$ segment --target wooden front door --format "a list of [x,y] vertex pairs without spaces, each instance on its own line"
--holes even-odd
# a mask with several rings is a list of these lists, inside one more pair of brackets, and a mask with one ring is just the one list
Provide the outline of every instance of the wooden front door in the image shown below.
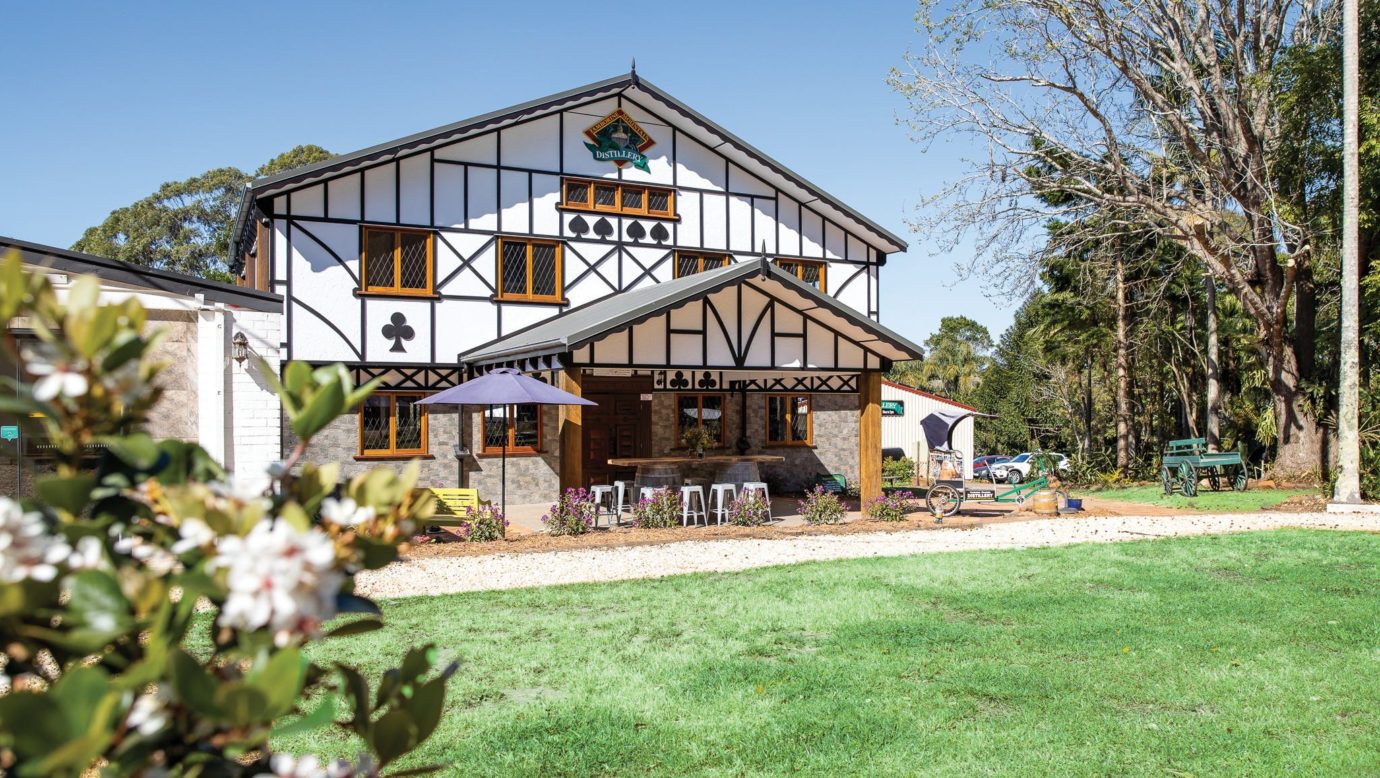
[[621,479],[632,480],[635,468],[614,468],[607,463],[610,458],[651,456],[651,401],[641,399],[651,393],[651,378],[619,378],[588,376],[585,380],[583,395],[598,405],[586,407],[583,412],[584,473],[587,485],[608,484]]

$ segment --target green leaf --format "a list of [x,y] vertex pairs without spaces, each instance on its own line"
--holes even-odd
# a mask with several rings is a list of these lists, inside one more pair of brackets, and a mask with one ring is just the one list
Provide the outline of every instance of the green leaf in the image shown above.
[[131,467],[143,472],[152,471],[167,454],[161,450],[151,436],[144,433],[135,433],[122,436],[107,436],[99,438],[98,442],[103,443],[109,452]]
[[36,489],[39,499],[53,507],[73,515],[78,515],[85,508],[98,481],[94,474],[84,473],[68,477],[54,475],[46,476],[35,480]]
[[417,744],[417,727],[410,714],[405,709],[393,709],[376,721],[371,728],[369,740],[378,759],[380,767],[384,766],[411,750]]
[[26,394],[17,395],[5,394],[0,394],[0,412],[25,417],[31,414],[41,414],[45,416],[50,416],[54,414],[54,408],[50,405],[36,401]]
[[287,648],[274,653],[260,669],[246,677],[246,683],[262,692],[267,703],[266,717],[275,718],[291,711],[301,689],[308,662],[297,648]]
[[36,758],[61,746],[71,734],[67,728],[67,719],[57,701],[48,694],[21,692],[0,697],[0,720],[14,735],[12,746],[22,763],[26,758]]
[[267,714],[268,702],[264,693],[243,683],[229,683],[220,685],[215,694],[215,703],[222,711],[225,720],[233,726],[247,726],[270,718]]
[[401,679],[404,684],[410,684],[432,667],[438,653],[433,643],[427,645],[410,649],[405,656],[400,669]]
[[83,626],[98,634],[116,635],[130,622],[130,606],[115,578],[108,572],[101,570],[85,570],[68,577],[68,588],[70,596],[68,608],[76,625]]
[[345,665],[337,663],[336,668],[346,680],[346,692],[353,698],[354,706],[352,725],[355,731],[362,735],[366,733],[369,725],[370,710],[369,705],[369,685],[362,675],[355,669]]
[[381,610],[372,600],[349,593],[339,592],[336,598],[336,605],[338,613],[362,613],[374,615],[381,615]]
[[87,730],[102,698],[110,689],[110,675],[98,667],[78,666],[67,671],[52,688],[50,694],[59,705],[67,719],[67,731],[75,733]]
[[386,671],[380,679],[374,703],[374,709],[383,708],[402,685],[400,672],[396,667]]
[[336,697],[329,694],[324,697],[319,705],[309,713],[290,722],[274,727],[270,734],[270,739],[274,740],[291,735],[313,731],[328,726],[333,723],[336,715]]
[[312,370],[310,366],[304,362],[294,361],[288,363],[284,371],[284,384],[288,392],[293,395],[299,395],[307,385],[311,378]]
[[218,684],[208,671],[195,659],[183,650],[179,649],[173,653],[171,664],[173,688],[179,698],[185,705],[203,716],[218,718],[222,711],[216,696]]
[[292,430],[299,439],[307,440],[344,412],[344,390],[340,381],[336,380],[321,387],[291,423]]
[[116,345],[110,350],[102,361],[101,366],[103,371],[112,372],[127,363],[140,357],[146,348],[146,342],[136,334],[128,331],[123,331],[116,339]]
[[406,705],[416,723],[417,729],[417,743],[421,743],[430,736],[438,724],[444,709],[446,678],[436,678],[419,687]]

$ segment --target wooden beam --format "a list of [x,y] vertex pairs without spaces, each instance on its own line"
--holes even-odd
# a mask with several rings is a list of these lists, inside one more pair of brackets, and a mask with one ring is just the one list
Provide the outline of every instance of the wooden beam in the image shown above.
[[882,495],[882,428],[881,397],[882,375],[879,371],[864,371],[859,374],[858,386],[859,408],[859,485],[860,499],[864,502]]
[[[560,407],[560,459],[559,468],[561,489],[585,487],[584,465],[583,406],[569,405]],[[583,396],[582,387],[583,376],[581,367],[564,368],[560,373],[560,388],[574,395]]]

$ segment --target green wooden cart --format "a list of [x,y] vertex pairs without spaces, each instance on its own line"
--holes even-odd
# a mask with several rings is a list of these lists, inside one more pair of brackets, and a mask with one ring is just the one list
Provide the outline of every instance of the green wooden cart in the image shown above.
[[1248,471],[1241,451],[1208,452],[1204,438],[1171,440],[1161,460],[1160,475],[1165,496],[1178,491],[1189,498],[1197,495],[1200,482],[1206,478],[1212,489],[1218,492],[1228,482],[1235,491],[1246,491],[1248,484]]

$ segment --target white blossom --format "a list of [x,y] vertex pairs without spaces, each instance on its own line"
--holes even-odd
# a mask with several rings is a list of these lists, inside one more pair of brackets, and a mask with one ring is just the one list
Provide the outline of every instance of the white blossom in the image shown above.
[[272,484],[272,480],[266,473],[234,473],[227,480],[216,482],[210,484],[212,491],[219,496],[246,505],[260,503],[267,507],[271,503],[266,494]]
[[285,520],[260,521],[246,537],[226,536],[220,538],[212,568],[228,568],[227,586],[230,590],[218,622],[224,626],[246,630],[271,629],[278,645],[286,645],[295,635],[314,634],[319,624],[335,615],[335,600],[345,576],[335,568],[336,552],[331,538],[315,527],[301,533]]
[[143,694],[135,700],[126,717],[126,726],[144,736],[154,735],[166,725],[168,720],[168,704],[172,697],[163,685],[158,685],[152,693]]
[[78,397],[84,396],[89,389],[89,381],[82,372],[86,366],[79,360],[68,360],[54,347],[48,344],[40,344],[35,347],[25,349],[23,354],[28,372],[32,375],[39,377],[33,386],[33,395],[36,400],[47,402],[59,396]]
[[167,550],[136,535],[128,535],[117,540],[114,545],[114,550],[118,553],[127,554],[137,561],[141,562],[149,571],[159,576],[166,575],[174,570],[178,564],[178,559]]
[[192,517],[184,520],[179,527],[180,539],[171,546],[172,553],[181,554],[193,549],[205,546],[214,541],[217,536],[216,532],[208,526],[205,522],[198,518]]
[[95,536],[84,536],[78,540],[74,548],[68,556],[67,563],[70,568],[76,570],[100,568],[104,560],[103,547],[101,541]]
[[299,758],[285,753],[276,753],[270,759],[270,772],[256,774],[256,778],[347,778],[353,774],[353,769],[346,760],[336,760],[328,767],[323,767],[315,755],[305,755]]
[[371,506],[359,506],[354,499],[347,497],[338,500],[330,496],[322,501],[321,512],[321,518],[344,527],[352,527],[372,520],[375,516],[375,509]]
[[49,533],[40,513],[24,511],[21,505],[8,497],[0,497],[0,582],[15,583],[28,579],[45,582],[54,580],[59,572],[58,565],[67,562],[72,549],[63,538]]

